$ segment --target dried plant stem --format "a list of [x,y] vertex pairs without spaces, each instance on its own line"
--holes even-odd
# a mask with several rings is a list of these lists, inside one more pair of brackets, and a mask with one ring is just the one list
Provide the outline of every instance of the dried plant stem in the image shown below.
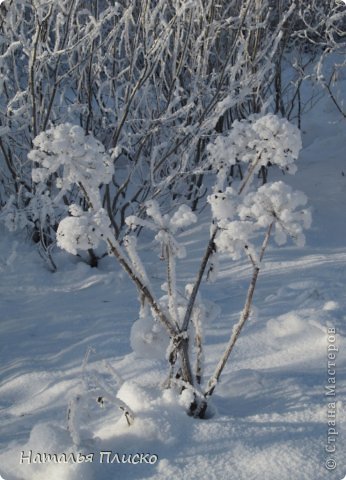
[[[188,337],[180,334],[185,331],[183,329],[179,329],[174,318],[173,319],[169,313],[164,312],[159,303],[150,289],[135,271],[131,264],[123,254],[120,246],[115,238],[111,239],[107,236],[106,241],[111,252],[136,286],[142,297],[145,298],[152,309],[157,316],[159,321],[165,328],[175,344],[175,348],[180,358],[180,361],[183,380],[192,386],[194,385],[192,370],[190,362],[188,346],[189,341]],[[94,208],[87,191],[80,182],[80,186],[88,203],[90,208]],[[170,277],[171,279],[172,272],[170,272]],[[171,357],[174,358],[175,354]]]
[[131,266],[127,261],[125,257],[121,253],[120,248],[117,248],[116,242],[108,238],[107,241],[109,247],[112,253],[129,276],[136,286],[146,299],[153,310],[158,317],[160,321],[172,337],[176,336],[179,333],[173,325],[171,320],[164,314],[160,306],[155,298],[148,288],[134,271]]
[[189,324],[194,305],[196,300],[198,291],[205,271],[207,265],[210,257],[214,251],[214,243],[216,235],[218,231],[218,227],[215,225],[208,243],[207,248],[201,263],[189,300],[187,308],[185,314],[182,327],[182,331],[187,331]]
[[[107,238],[108,245],[112,253],[119,263],[129,276],[136,286],[141,294],[143,295],[157,316],[162,325],[165,327],[168,333],[173,340],[179,337],[180,331],[178,331],[172,319],[167,316],[150,290],[136,274],[121,252],[120,246],[118,246],[116,241]],[[189,358],[188,345],[188,338],[181,337],[177,343],[176,348],[180,358],[181,367],[183,380],[189,384],[193,385],[193,376]]]
[[250,166],[241,186],[238,192],[238,195],[241,195],[245,188],[248,183],[252,177],[259,162],[261,158],[261,155],[259,154],[253,164],[251,165]]
[[238,323],[234,327],[231,335],[225,350],[221,357],[213,375],[209,380],[205,394],[206,397],[211,396],[217,384],[221,374],[235,345],[236,342],[245,323],[249,317],[251,310],[252,303],[258,277],[260,270],[260,265],[267,247],[274,222],[272,222],[268,228],[262,246],[259,260],[261,261],[253,267],[253,272],[246,298],[244,307]]

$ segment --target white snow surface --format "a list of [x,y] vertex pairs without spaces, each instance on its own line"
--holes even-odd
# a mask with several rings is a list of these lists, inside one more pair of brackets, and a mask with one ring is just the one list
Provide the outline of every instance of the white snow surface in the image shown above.
[[[305,248],[292,244],[278,248],[272,244],[267,253],[255,295],[252,316],[245,326],[213,397],[210,419],[198,420],[188,417],[182,408],[191,400],[184,395],[178,401],[173,392],[159,388],[167,376],[166,359],[143,358],[131,351],[130,330],[139,315],[135,289],[113,259],[104,259],[98,269],[92,269],[77,258],[58,250],[54,253],[58,272],[51,274],[23,236],[0,230],[0,302],[1,306],[0,341],[1,382],[0,389],[0,474],[5,480],[111,480],[115,479],[284,480],[340,480],[346,475],[346,343],[345,285],[346,259],[345,243],[346,231],[345,120],[338,115],[331,101],[325,98],[303,120],[303,146],[296,175],[284,177],[292,187],[304,192],[313,211],[313,226],[306,234]],[[206,302],[206,379],[211,374],[242,308],[251,271],[247,258],[232,263],[221,255],[219,277],[215,283],[203,285],[202,294]],[[192,281],[208,237],[207,211],[203,223],[177,235],[179,242],[185,245],[188,256],[177,264],[177,274],[182,286]],[[336,330],[336,397],[326,397],[328,328]],[[56,454],[93,455],[93,463],[20,462],[29,452]],[[148,242],[141,251],[149,273],[159,288],[165,277]],[[100,463],[102,452],[113,452],[111,457],[121,459],[121,455],[150,454],[156,463]],[[329,402],[335,402],[337,436],[335,453],[326,453],[328,433],[327,415]],[[115,400],[116,396],[134,412],[134,422],[130,427]],[[336,470],[328,471],[324,464],[332,456],[336,462]],[[67,419],[69,406],[74,405],[74,421]],[[282,178],[282,172],[269,172],[279,182]],[[73,444],[72,437],[80,440],[78,445]],[[88,363],[83,360],[89,351]]]

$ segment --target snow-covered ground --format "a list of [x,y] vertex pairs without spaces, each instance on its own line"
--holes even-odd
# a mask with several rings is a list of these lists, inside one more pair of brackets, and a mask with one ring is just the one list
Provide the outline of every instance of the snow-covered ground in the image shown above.
[[[313,211],[313,222],[304,248],[290,246],[269,248],[256,292],[253,313],[244,329],[213,397],[213,416],[205,420],[196,420],[187,416],[170,391],[158,388],[166,378],[165,362],[139,358],[130,349],[130,330],[138,314],[134,287],[112,258],[104,259],[98,269],[92,269],[74,257],[56,251],[57,273],[51,274],[29,244],[1,229],[0,246],[0,339],[1,384],[0,389],[0,474],[7,480],[111,480],[115,479],[286,480],[342,480],[346,473],[346,297],[345,290],[346,268],[346,152],[345,121],[326,97],[303,119],[304,145],[295,177],[287,176],[284,180],[306,193]],[[224,261],[217,283],[203,286],[203,297],[208,300],[209,315],[206,330],[207,375],[211,373],[242,307],[251,271],[245,261],[231,263]],[[181,235],[190,255],[179,266],[180,279],[186,281],[194,278],[198,257],[203,250],[209,227],[204,223]],[[338,349],[336,356],[336,396],[327,395],[328,365],[328,345],[331,361],[335,344]],[[142,251],[158,286],[163,280],[148,242]],[[116,394],[134,411],[136,421],[129,427],[114,399]],[[70,453],[67,463],[40,462],[39,453],[58,454],[60,462]],[[100,396],[104,401],[102,408],[97,401]]]

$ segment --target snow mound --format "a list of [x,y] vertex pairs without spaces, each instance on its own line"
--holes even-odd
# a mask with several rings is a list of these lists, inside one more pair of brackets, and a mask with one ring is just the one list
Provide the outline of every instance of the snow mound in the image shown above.
[[299,334],[308,329],[308,326],[301,316],[295,312],[291,312],[280,316],[276,319],[272,319],[267,322],[267,332],[275,337],[283,337],[288,336],[295,335]]

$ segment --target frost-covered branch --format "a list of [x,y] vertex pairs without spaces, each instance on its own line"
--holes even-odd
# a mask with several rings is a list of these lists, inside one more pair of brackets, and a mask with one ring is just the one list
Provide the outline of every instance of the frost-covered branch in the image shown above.
[[200,266],[193,288],[189,297],[189,301],[187,306],[182,326],[182,331],[187,331],[193,310],[199,289],[207,266],[210,258],[213,253],[215,249],[215,239],[218,232],[217,226],[213,226],[211,236],[208,243],[206,250],[201,262]]
[[216,386],[218,381],[232,351],[244,325],[250,316],[252,303],[255,290],[260,269],[260,263],[262,260],[269,241],[274,221],[269,226],[263,242],[259,259],[260,261],[258,265],[254,265],[252,277],[249,286],[243,310],[238,323],[233,328],[231,336],[216,368],[214,373],[208,382],[206,390],[204,393],[206,397],[211,396]]
[[[114,149],[111,159],[114,170],[114,178],[102,188],[102,205],[107,211],[117,238],[122,239],[126,228],[125,219],[128,215],[139,214],[141,203],[153,198],[189,201],[195,208],[205,187],[198,172],[204,169],[204,150],[209,138],[221,131],[226,131],[235,118],[241,119],[258,110],[269,98],[272,93],[264,88],[273,76],[276,55],[280,48],[283,29],[292,16],[293,5],[282,6],[280,15],[266,2],[220,0],[216,6],[213,2],[182,2],[174,0],[115,2],[108,0],[95,3],[82,0],[42,2],[16,1],[1,9],[3,38],[0,48],[0,99],[1,110],[0,131],[7,130],[1,135],[0,160],[11,178],[10,191],[16,197],[20,185],[26,184],[29,192],[33,189],[31,174],[35,164],[26,161],[26,154],[31,150],[34,137],[60,123],[79,125],[86,134],[90,133],[108,148]],[[34,227],[28,221],[27,228],[37,228],[37,233],[50,229],[53,243],[57,224],[51,224],[47,218],[42,228]],[[60,198],[62,207],[76,203],[74,191]],[[47,181],[47,190],[52,199],[55,194],[55,181]]]
[[[291,173],[297,171],[294,163],[301,147],[300,132],[285,120],[271,115],[261,117],[254,116],[250,121],[237,123],[227,137],[219,137],[214,144],[210,144],[208,148],[212,164],[216,166],[217,182],[215,189],[216,193],[209,196],[208,200],[211,205],[214,222],[218,228],[214,241],[216,251],[230,255],[232,259],[238,259],[246,252],[252,265],[252,275],[244,305],[239,321],[233,328],[229,340],[213,374],[209,380],[205,392],[205,398],[211,396],[245,323],[250,315],[253,298],[263,258],[273,230],[276,243],[282,246],[290,236],[296,244],[303,245],[305,241],[303,230],[311,225],[311,216],[309,210],[300,208],[308,201],[302,192],[293,192],[291,188],[281,181],[265,184],[246,193],[247,187],[252,183],[254,173],[269,162]],[[248,163],[248,174],[241,181],[240,188],[226,187],[231,168],[237,161]],[[258,253],[252,239],[265,229],[264,239]]]

